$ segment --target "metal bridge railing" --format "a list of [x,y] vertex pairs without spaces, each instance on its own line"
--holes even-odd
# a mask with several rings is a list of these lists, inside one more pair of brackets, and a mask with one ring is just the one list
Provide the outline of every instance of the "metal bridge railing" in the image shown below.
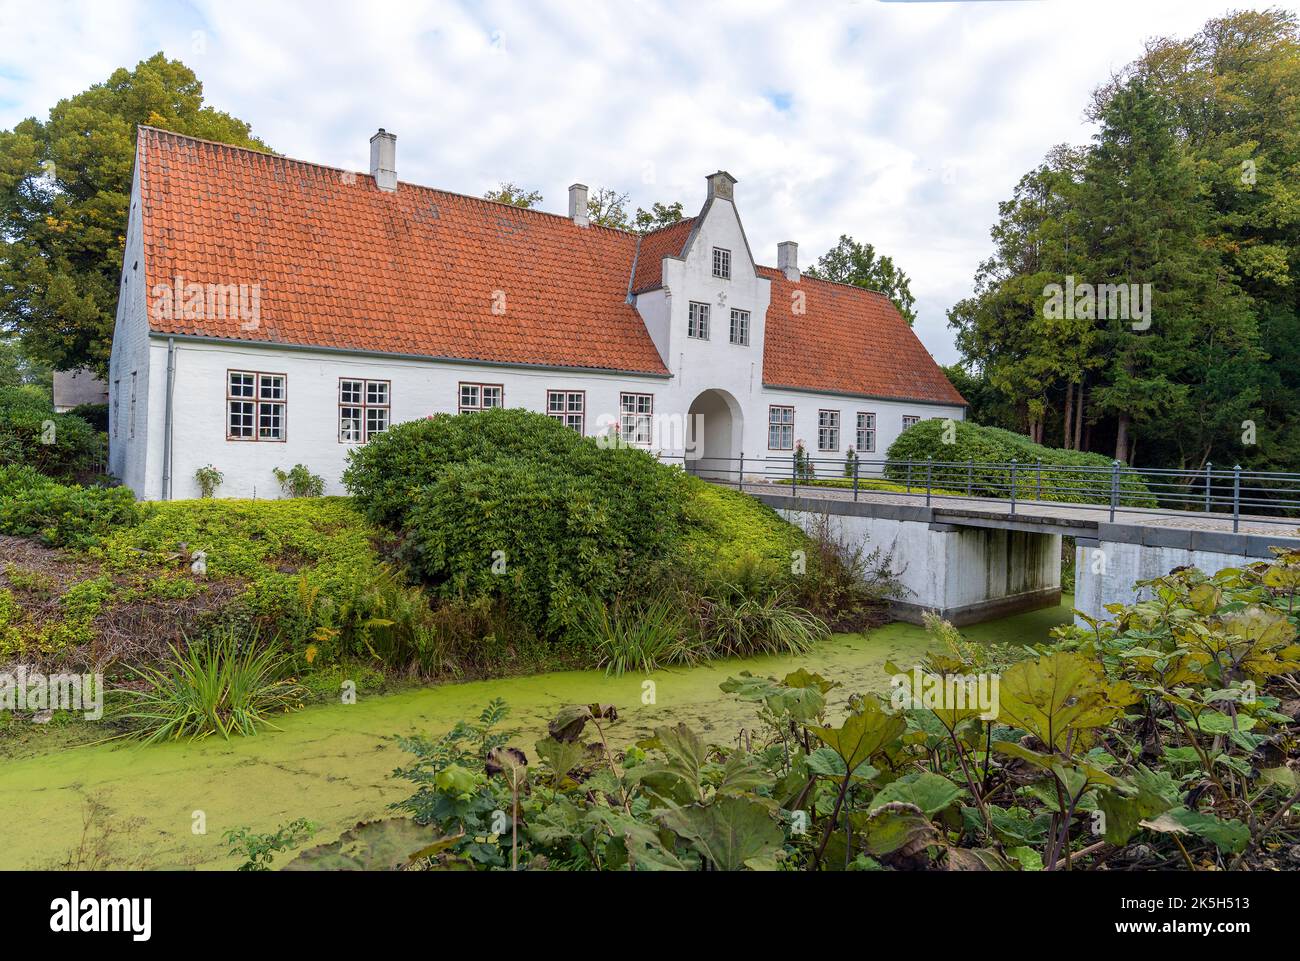
[[907,497],[923,496],[928,507],[936,497],[1005,501],[1013,515],[1028,503],[1105,511],[1112,522],[1118,511],[1168,517],[1202,514],[1220,514],[1238,532],[1243,516],[1255,523],[1300,526],[1300,473],[1215,468],[1211,463],[1194,470],[1131,468],[1116,461],[1109,465],[1057,465],[1034,461],[986,462],[790,456],[722,458],[659,454],[660,461],[682,464],[689,473],[742,489],[773,485],[795,492],[838,491],[856,501],[864,494]]

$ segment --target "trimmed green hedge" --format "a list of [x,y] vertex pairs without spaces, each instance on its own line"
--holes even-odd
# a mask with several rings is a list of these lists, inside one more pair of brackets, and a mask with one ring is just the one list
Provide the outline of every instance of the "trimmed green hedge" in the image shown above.
[[[945,421],[925,419],[902,433],[888,449],[885,476],[893,481],[906,483],[908,476],[907,462],[935,462],[929,479],[933,487],[965,491],[971,476],[968,465],[974,463],[972,494],[1008,498],[1011,480],[1010,461],[1017,461],[1016,494],[1021,499],[1040,499],[1079,503],[1110,503],[1112,460],[1099,454],[1048,448],[1012,431],[956,421],[954,443],[944,443]],[[1158,504],[1141,477],[1124,471],[1120,484],[1122,506],[1154,507]],[[915,464],[911,469],[911,484],[925,486],[925,467]],[[1095,469],[1086,473],[1054,470],[1063,467],[1086,467]]]

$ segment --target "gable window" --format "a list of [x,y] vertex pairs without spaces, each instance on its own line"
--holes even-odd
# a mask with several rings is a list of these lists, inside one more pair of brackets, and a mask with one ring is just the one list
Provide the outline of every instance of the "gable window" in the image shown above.
[[856,448],[858,453],[875,452],[876,436],[876,414],[860,412],[857,414],[856,435]]
[[920,422],[922,418],[918,415],[902,415],[902,428],[904,431]]
[[769,427],[768,448],[772,450],[793,450],[794,406],[769,406]]
[[709,328],[710,304],[690,302],[688,320],[688,337],[705,340],[709,340]]
[[339,382],[339,443],[365,443],[374,436],[387,430],[390,424],[391,388],[389,381],[376,381],[346,378],[341,378]]
[[712,251],[712,273],[715,278],[730,279],[731,275],[731,253],[729,250],[715,247]]
[[234,370],[228,371],[227,390],[227,440],[267,441],[279,442],[285,440],[285,424],[287,393],[287,375]]
[[732,309],[730,313],[730,340],[732,344],[745,346],[749,345],[750,313],[744,310]]
[[840,410],[819,410],[818,419],[818,450],[823,451],[838,451],[840,444]]
[[621,437],[625,442],[638,445],[647,446],[651,443],[652,431],[653,395],[642,393],[620,393],[621,422]]
[[503,407],[503,385],[459,383],[459,393],[458,412],[461,413]]
[[580,434],[584,433],[585,391],[565,391],[549,390],[547,394],[547,414]]

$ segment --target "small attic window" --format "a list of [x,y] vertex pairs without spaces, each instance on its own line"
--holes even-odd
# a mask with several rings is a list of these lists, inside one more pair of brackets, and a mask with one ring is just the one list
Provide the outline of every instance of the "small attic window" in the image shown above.
[[731,253],[729,250],[715,247],[712,252],[712,273],[715,278],[730,279],[731,275]]

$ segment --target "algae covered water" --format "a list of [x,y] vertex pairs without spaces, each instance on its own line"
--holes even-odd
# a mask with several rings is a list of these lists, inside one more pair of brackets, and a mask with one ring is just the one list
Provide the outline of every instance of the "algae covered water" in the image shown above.
[[[841,682],[829,701],[838,712],[852,692],[887,689],[886,661],[913,665],[933,644],[923,629],[898,622],[863,635],[836,635],[799,658],[764,656],[610,679],[599,671],[574,671],[434,686],[370,698],[360,689],[356,704],[320,704],[276,720],[281,730],[235,740],[143,746],[121,742],[78,747],[0,762],[0,869],[52,867],[71,862],[90,866],[136,868],[229,868],[237,865],[220,838],[225,831],[244,825],[263,833],[299,817],[321,825],[313,843],[330,840],[358,821],[384,815],[387,805],[410,794],[412,786],[389,775],[411,759],[394,742],[393,735],[440,735],[458,720],[472,718],[494,697],[506,700],[512,710],[506,726],[520,731],[511,741],[534,757],[533,746],[558,708],[568,703],[614,703],[621,718],[607,731],[612,747],[631,743],[660,725],[684,722],[715,743],[726,744],[754,722],[754,706],[723,694],[717,685],[742,671],[778,677],[801,666]],[[973,639],[1028,643],[1044,640],[1050,627],[1070,619],[1066,606],[972,626],[962,632]],[[646,679],[653,681],[654,704],[643,703]]]

